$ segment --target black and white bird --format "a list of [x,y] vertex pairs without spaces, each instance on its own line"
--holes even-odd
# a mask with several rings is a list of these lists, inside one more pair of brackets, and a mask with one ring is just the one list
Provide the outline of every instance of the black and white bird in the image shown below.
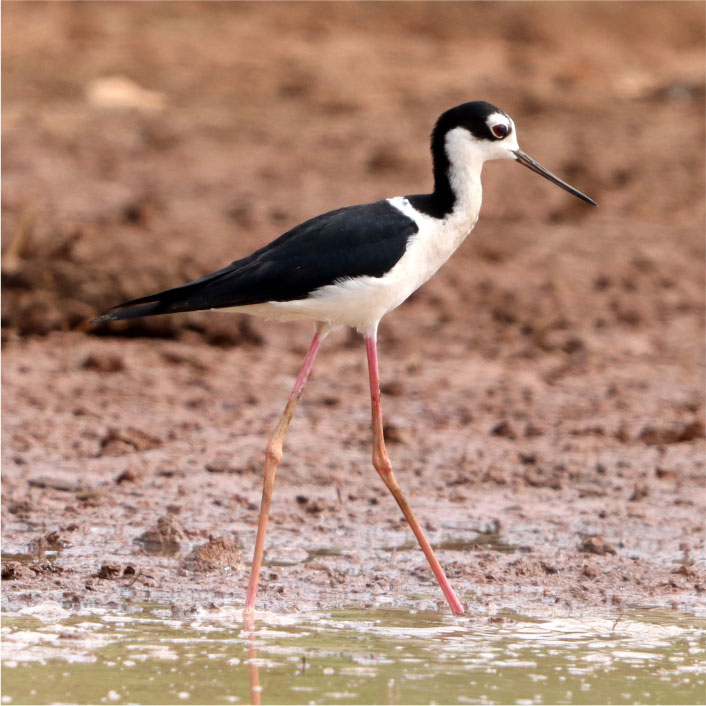
[[481,171],[486,160],[515,160],[588,203],[596,205],[594,201],[542,167],[519,148],[514,122],[505,112],[485,101],[467,102],[441,114],[431,134],[434,188],[430,194],[393,197],[372,203],[341,208],[307,220],[255,252],[193,282],[121,304],[94,321],[98,323],[129,318],[198,310],[221,309],[283,321],[303,319],[314,321],[316,331],[285,410],[266,450],[264,485],[255,547],[245,607],[248,616],[254,608],[276,469],[280,462],[285,434],[323,338],[333,330],[346,326],[355,328],[365,337],[372,405],[373,464],[400,507],[427,558],[453,613],[463,613],[462,607],[397,482],[384,445],[376,342],[378,324],[384,315],[401,304],[448,260],[476,225],[481,207]]

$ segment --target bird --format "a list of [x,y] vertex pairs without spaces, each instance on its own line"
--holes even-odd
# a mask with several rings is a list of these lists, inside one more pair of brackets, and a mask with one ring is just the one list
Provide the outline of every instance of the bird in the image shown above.
[[385,446],[380,393],[377,336],[379,322],[438,271],[472,231],[480,214],[482,193],[481,174],[484,163],[491,160],[514,160],[594,207],[596,202],[540,165],[519,148],[514,121],[503,110],[485,101],[470,101],[442,112],[431,132],[433,187],[431,193],[388,198],[370,203],[339,208],[301,223],[255,252],[197,280],[117,305],[91,322],[97,323],[180,312],[221,309],[280,321],[307,320],[314,322],[315,332],[282,415],[266,447],[262,499],[243,615],[254,613],[276,472],[282,458],[284,439],[323,340],[332,331],[348,326],[363,335],[366,349],[371,403],[373,465],[399,506],[428,561],[452,613],[465,612],[397,480]]

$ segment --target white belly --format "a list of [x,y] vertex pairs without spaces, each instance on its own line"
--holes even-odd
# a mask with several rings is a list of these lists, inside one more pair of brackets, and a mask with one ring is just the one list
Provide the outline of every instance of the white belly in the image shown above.
[[420,230],[408,240],[406,252],[389,272],[381,277],[360,277],[344,279],[316,290],[306,299],[284,302],[270,302],[233,308],[232,310],[278,320],[307,319],[324,323],[330,327],[353,326],[366,335],[374,332],[380,319],[388,312],[398,306],[426,281],[445,263],[474,227],[480,206],[480,193],[478,203],[467,209],[457,208],[442,221],[417,212],[403,196],[387,200],[406,215],[414,219]]

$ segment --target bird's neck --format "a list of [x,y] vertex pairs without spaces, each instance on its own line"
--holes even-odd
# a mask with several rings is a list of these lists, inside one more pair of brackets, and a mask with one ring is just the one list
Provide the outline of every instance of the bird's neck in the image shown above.
[[416,206],[420,207],[427,213],[437,218],[451,218],[468,221],[469,231],[477,221],[482,199],[481,174],[484,158],[465,135],[452,131],[442,136],[432,135],[432,150],[434,185],[433,192],[421,198]]

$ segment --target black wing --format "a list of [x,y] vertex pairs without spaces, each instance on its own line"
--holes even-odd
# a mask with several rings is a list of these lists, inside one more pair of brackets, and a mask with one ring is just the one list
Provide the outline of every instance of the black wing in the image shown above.
[[408,238],[418,231],[416,223],[385,200],[374,203],[343,208],[320,215],[299,225],[252,254],[202,278],[168,290],[123,303],[96,319],[94,323],[160,314],[249,305],[273,301],[288,301],[306,298],[313,291],[339,279],[363,276],[380,277],[390,270],[404,254]]

